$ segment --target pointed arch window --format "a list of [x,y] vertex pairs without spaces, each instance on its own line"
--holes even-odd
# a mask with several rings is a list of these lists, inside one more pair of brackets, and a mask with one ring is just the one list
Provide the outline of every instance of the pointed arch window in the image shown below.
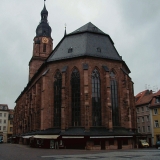
[[95,126],[101,126],[101,96],[100,92],[101,94],[100,79],[100,75],[97,69],[95,69],[92,73],[92,125]]
[[76,69],[74,69],[71,75],[71,90],[72,96],[71,94],[72,102],[72,126],[79,126],[81,125],[80,110],[80,75],[78,70]]
[[111,80],[110,85],[111,83],[111,96],[112,110],[112,118],[113,126],[119,126],[119,116],[118,101],[118,93],[117,82],[115,76],[115,74],[112,70],[110,73]]
[[54,127],[60,127],[61,125],[61,97],[62,81],[62,76],[60,72],[61,71],[57,71],[54,77],[55,78],[54,83]]

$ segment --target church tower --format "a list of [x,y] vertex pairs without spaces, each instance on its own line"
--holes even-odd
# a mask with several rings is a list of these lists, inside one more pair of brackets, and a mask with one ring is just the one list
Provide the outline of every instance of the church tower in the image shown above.
[[48,10],[47,12],[46,7],[44,3],[44,7],[42,11],[41,12],[41,19],[40,23],[37,27],[36,31],[36,35],[34,39],[33,50],[33,54],[31,59],[29,63],[29,80],[31,79],[43,63],[49,55],[51,52],[53,48],[53,40],[51,36],[51,28],[48,23],[47,16],[48,18]]

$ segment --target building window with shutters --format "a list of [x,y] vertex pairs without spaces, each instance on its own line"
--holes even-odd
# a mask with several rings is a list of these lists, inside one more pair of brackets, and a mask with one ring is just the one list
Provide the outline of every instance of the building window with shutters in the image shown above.
[[154,121],[155,127],[156,128],[160,127],[159,126],[158,120],[156,120]]
[[71,76],[71,94],[72,102],[71,100],[72,106],[72,126],[79,126],[81,125],[80,110],[81,109],[80,106],[80,75],[79,71],[75,68],[72,73]]
[[92,80],[92,125],[95,126],[101,126],[101,92],[100,79],[100,75],[97,69],[94,69],[93,73],[92,71],[92,78],[91,76]]
[[157,115],[158,114],[158,110],[159,109],[155,108],[154,108],[153,112],[154,110],[154,115]]
[[62,81],[62,76],[60,72],[61,71],[57,71],[54,77],[54,127],[60,127],[61,125],[61,97]]

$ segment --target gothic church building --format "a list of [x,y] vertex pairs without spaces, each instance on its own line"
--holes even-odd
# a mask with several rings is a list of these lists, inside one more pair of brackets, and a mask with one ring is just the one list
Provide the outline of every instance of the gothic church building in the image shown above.
[[33,54],[29,63],[29,82],[16,100],[14,119],[14,138],[16,143],[31,144],[35,147],[56,148],[61,148],[97,149],[121,149],[134,148],[137,133],[136,130],[136,120],[135,105],[133,87],[133,83],[129,75],[130,71],[122,57],[118,53],[110,36],[102,31],[90,22],[79,28],[69,34],[65,33],[63,38],[53,50],[53,40],[51,36],[51,28],[48,23],[48,13],[45,4],[41,14],[41,21],[36,30],[36,35],[34,39]]

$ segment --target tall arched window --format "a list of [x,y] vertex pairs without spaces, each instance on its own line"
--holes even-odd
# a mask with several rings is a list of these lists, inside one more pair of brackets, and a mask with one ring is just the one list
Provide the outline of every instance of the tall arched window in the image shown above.
[[112,118],[113,126],[119,126],[119,116],[118,101],[118,94],[117,85],[117,81],[116,81],[114,72],[111,72],[110,74],[111,80],[110,84],[111,82],[111,96],[112,110]]
[[72,102],[71,100],[72,104],[72,126],[79,126],[81,125],[80,110],[80,75],[77,69],[74,69],[71,75],[71,84]]
[[60,127],[61,125],[61,96],[62,80],[62,76],[60,72],[58,71],[57,71],[54,78],[55,78],[54,83],[54,127]]
[[99,73],[97,69],[94,69],[93,73],[92,71],[92,122],[93,126],[101,126],[101,92],[100,81],[100,77]]

